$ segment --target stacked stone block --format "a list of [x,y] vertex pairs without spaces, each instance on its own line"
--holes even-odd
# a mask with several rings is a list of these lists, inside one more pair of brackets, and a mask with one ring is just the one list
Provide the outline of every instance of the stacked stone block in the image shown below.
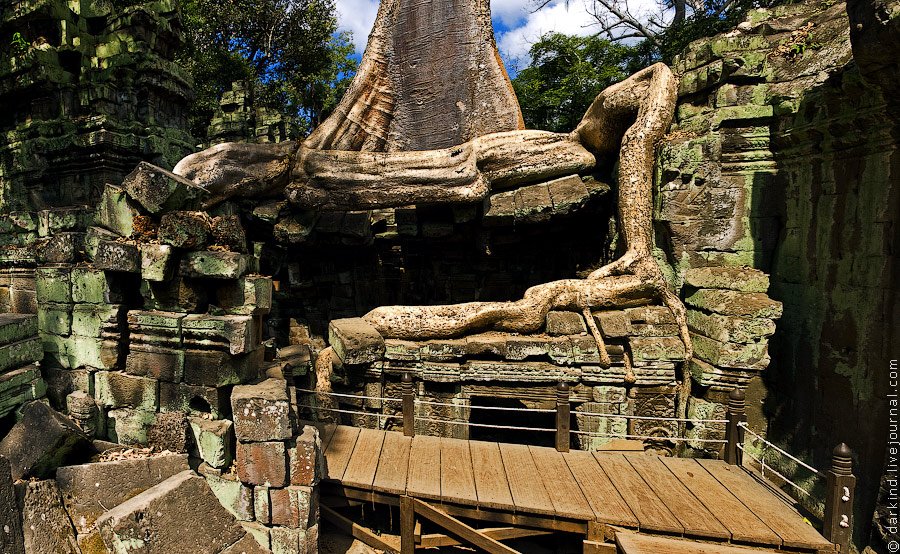
[[36,363],[42,358],[41,344],[37,331],[37,317],[32,315],[1,314],[0,319],[0,418],[4,417],[26,403],[44,397],[47,387],[42,378],[41,370]]
[[213,489],[221,489],[220,498],[262,545],[269,546],[274,553],[314,553],[318,551],[318,485],[323,473],[323,457],[317,429],[308,425],[299,428],[291,398],[295,391],[283,380],[270,378],[256,385],[241,385],[234,388],[231,398],[235,434],[237,439],[234,476],[212,475]]

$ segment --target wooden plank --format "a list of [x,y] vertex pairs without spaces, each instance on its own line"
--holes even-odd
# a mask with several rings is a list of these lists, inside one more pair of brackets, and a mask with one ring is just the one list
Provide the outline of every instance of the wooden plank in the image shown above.
[[594,520],[594,515],[592,509],[567,465],[563,454],[552,448],[544,447],[528,446],[535,464],[539,469],[539,475],[558,515],[565,517],[587,520]]
[[402,495],[406,493],[408,463],[412,438],[405,436],[398,432],[386,432],[385,438],[372,487],[374,491]]
[[323,451],[327,448],[331,441],[335,431],[338,426],[334,424],[320,424],[316,426],[319,431]]
[[592,455],[585,451],[572,451],[565,454],[564,458],[570,470],[578,483],[594,514],[594,518],[598,521],[611,524],[637,528],[640,524],[620,494]]
[[720,460],[697,460],[702,466],[761,520],[780,536],[785,547],[797,548],[820,549],[834,548],[833,546],[812,527],[804,522],[802,517],[798,512],[788,505],[777,495],[767,489],[765,485],[758,482],[742,468],[730,465]]
[[772,550],[765,550],[722,544],[709,543],[629,532],[625,531],[616,532],[616,541],[621,554],[757,554],[776,553]]
[[441,439],[436,437],[416,435],[411,442],[406,488],[409,495],[429,499],[440,499],[441,491]]
[[511,493],[515,506],[515,510],[547,515],[556,515],[551,499],[545,489],[527,445],[501,443],[499,446]]
[[640,529],[682,534],[684,528],[666,506],[643,479],[626,460],[624,455],[615,453],[601,453],[595,452],[593,455],[638,520]]
[[420,515],[468,543],[491,554],[519,554],[515,550],[488,536],[481,533],[476,529],[424,502],[416,499],[411,499],[415,504],[415,513]]
[[441,438],[441,496],[443,500],[471,505],[477,505],[477,495],[475,485],[471,458],[468,441],[451,438]]
[[327,479],[341,480],[351,456],[360,431],[359,428],[343,426],[336,426],[333,434],[328,446],[325,450],[326,470]]
[[713,514],[719,516],[721,522],[731,534],[734,541],[764,545],[781,546],[781,538],[763,522],[694,459],[670,458],[662,458],[663,462],[669,469],[700,501]]
[[663,463],[658,456],[636,455],[631,455],[624,457],[669,509],[685,529],[685,535],[707,538],[730,539],[731,535],[722,523],[708,510],[699,501]]
[[386,431],[371,429],[361,429],[359,436],[341,482],[346,485],[371,490],[377,469]]
[[[553,533],[552,531],[535,529],[530,529],[510,527],[498,527],[496,528],[484,528],[478,529],[479,533],[495,540],[507,540],[528,537],[548,535]],[[422,536],[419,548],[432,548],[446,546],[454,546],[462,544],[458,539],[442,534],[430,534]]]
[[471,441],[469,445],[479,506],[497,509],[513,509],[514,505],[498,443],[479,441]]
[[370,547],[392,553],[400,554],[400,545],[392,541],[388,541],[386,537],[377,535],[370,530],[348,519],[326,505],[320,505],[321,515],[339,530],[354,537]]

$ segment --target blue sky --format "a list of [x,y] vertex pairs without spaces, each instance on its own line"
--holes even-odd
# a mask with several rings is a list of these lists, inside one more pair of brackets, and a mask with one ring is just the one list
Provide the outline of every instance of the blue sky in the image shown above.
[[[554,0],[540,11],[534,12],[535,0],[491,0],[492,17],[498,49],[511,74],[515,74],[517,69],[529,65],[528,50],[542,35],[552,31],[585,36],[597,32],[596,22],[588,12],[591,0],[569,0],[568,4],[563,0]],[[336,0],[340,30],[348,30],[352,32],[357,53],[362,53],[378,9],[378,0]],[[633,13],[647,13],[657,7],[655,0],[630,0],[629,5]]]

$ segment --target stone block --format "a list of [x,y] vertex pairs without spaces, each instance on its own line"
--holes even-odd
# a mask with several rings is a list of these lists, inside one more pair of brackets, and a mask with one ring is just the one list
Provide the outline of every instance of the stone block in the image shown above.
[[223,474],[219,471],[205,469],[201,466],[200,473],[206,479],[207,483],[222,505],[227,510],[237,519],[241,521],[254,521],[254,500],[253,487],[243,484],[234,474]]
[[247,238],[241,223],[240,216],[236,215],[225,215],[212,218],[210,225],[210,233],[214,244],[227,247],[230,251],[243,253],[247,253]]
[[633,324],[671,324],[676,322],[674,316],[669,308],[662,306],[640,306],[642,307],[630,308],[625,310]]
[[764,341],[743,344],[721,342],[695,333],[691,333],[695,356],[711,364],[722,367],[761,370],[766,368],[769,362],[768,349],[768,341]]
[[216,305],[229,313],[249,315],[263,315],[270,312],[272,305],[272,281],[270,277],[255,275],[248,275],[233,281],[227,281],[217,288],[216,295]]
[[37,365],[25,366],[0,374],[0,418],[4,417],[28,402],[41,398],[47,393],[47,386]]
[[168,478],[189,469],[186,455],[176,454],[169,454],[138,459],[132,459],[61,467],[57,470],[56,479],[67,511],[79,534],[90,533],[97,519],[107,511]]
[[132,445],[139,444],[145,446],[148,442],[148,432],[150,428],[156,421],[156,412],[126,408],[121,408],[107,411],[107,433],[110,440],[119,444]]
[[290,401],[285,380],[268,379],[257,385],[244,385],[234,387],[231,397],[232,411],[234,415],[236,437],[241,441],[259,441],[286,440],[293,436]]
[[242,482],[255,485],[265,485],[271,487],[284,487],[287,483],[287,452],[284,442],[259,442],[247,443],[237,442],[236,465],[237,474]]
[[266,549],[268,549],[270,545],[269,528],[258,522],[243,522],[242,520],[241,524],[247,533],[253,536],[259,545],[260,545]]
[[17,503],[22,516],[22,524],[25,553],[81,554],[71,522],[65,510],[55,481],[50,480],[42,481],[25,481],[16,485]]
[[328,333],[329,343],[344,364],[354,364],[369,363],[381,359],[385,350],[384,340],[375,328],[360,318],[333,319],[329,324]]
[[269,493],[270,487],[263,485],[261,486],[256,486],[253,488],[254,500],[254,512],[256,521],[267,526],[271,524],[271,505]]
[[551,311],[547,314],[546,323],[546,333],[554,336],[571,335],[575,335],[588,332],[583,318],[579,313],[564,311]]
[[4,457],[0,455],[0,552],[7,554],[25,554],[23,532],[16,500],[16,494],[9,461]]
[[221,469],[228,467],[233,459],[233,448],[234,438],[233,423],[228,420],[211,420],[200,417],[192,417],[189,421],[194,441],[201,459],[212,468]]
[[42,266],[35,269],[35,286],[36,298],[39,304],[50,303],[59,303],[66,304],[71,303],[72,299],[71,292],[71,270],[67,267],[52,267]]
[[205,212],[187,211],[174,211],[163,215],[160,221],[158,236],[160,243],[187,250],[200,250],[206,246],[209,236],[209,228],[210,218]]
[[290,485],[305,486],[316,486],[324,476],[325,470],[323,450],[318,430],[309,424],[303,427],[302,433],[298,436],[294,445],[289,451],[290,473]]
[[204,314],[192,314],[185,317],[182,321],[183,340],[186,347],[219,347],[224,340],[230,354],[235,355],[249,353],[257,347],[257,331],[254,318],[250,316],[240,315],[231,315],[219,316]]
[[236,252],[214,251],[199,251],[186,254],[182,260],[180,267],[180,274],[188,277],[218,279],[236,279],[244,275],[248,268],[248,256]]
[[244,530],[219,502],[204,479],[189,471],[184,471],[167,479],[112,509],[97,520],[97,526],[107,547],[117,553],[168,554],[175,552],[189,552],[197,554],[217,554],[244,536]]
[[580,176],[576,175],[571,175],[546,182],[553,205],[553,213],[561,215],[572,213],[584,206],[590,198],[590,194]]
[[140,208],[128,199],[126,192],[123,188],[107,184],[104,189],[95,212],[94,224],[123,237],[130,237],[134,232],[134,218],[141,215]]
[[227,388],[218,388],[160,381],[159,385],[160,397],[160,412],[180,411],[193,415],[200,415],[207,414],[216,419],[230,417],[231,412]]
[[740,316],[754,318],[765,318],[776,319],[781,317],[783,309],[782,303],[771,299],[766,294],[715,289],[699,289],[688,294],[686,298],[686,305],[727,316]]
[[168,412],[164,413],[157,413],[154,422],[147,431],[148,445],[158,451],[167,451],[175,453],[187,453],[192,443],[193,435],[189,430],[188,422],[184,413],[178,412]]
[[160,346],[136,343],[132,344],[125,362],[125,371],[132,375],[149,377],[155,379],[174,383],[182,380],[184,373],[184,361],[185,355],[183,351],[167,348]]
[[435,340],[430,340],[420,343],[418,353],[420,360],[438,362],[460,360],[466,356],[466,339],[437,339]]
[[506,357],[506,334],[496,333],[481,333],[466,337],[467,356]]
[[232,356],[226,352],[219,350],[200,350],[192,349],[184,350],[184,369],[183,380],[187,383],[199,385],[217,387],[253,381],[258,377],[265,354],[264,349],[259,348],[250,353],[237,356]]
[[131,375],[122,372],[106,371],[98,371],[95,375],[95,383],[96,399],[99,404],[108,408],[121,408],[125,407],[150,411],[156,411],[158,404],[158,394],[157,381],[153,379]]
[[209,285],[193,279],[189,279],[176,275],[170,279],[158,282],[154,281],[142,280],[140,284],[140,293],[144,301],[144,307],[149,310],[179,312],[191,312],[206,311],[209,297]]
[[[416,361],[420,359],[420,343],[396,339],[385,339],[385,351],[384,358],[388,360],[409,361]],[[468,338],[467,339],[467,354],[469,353]]]
[[49,367],[43,367],[40,372],[48,387],[47,394],[52,404],[56,406],[61,406],[65,405],[65,398],[71,393],[77,391],[82,391],[92,396],[94,395],[92,370],[88,369],[68,369]]
[[619,310],[611,310],[609,311],[602,311],[594,312],[593,316],[596,323],[603,336],[609,338],[619,338],[629,336],[632,331],[630,317],[626,312]]
[[273,525],[279,525],[292,528],[305,528],[318,521],[318,492],[314,487],[298,486],[290,486],[285,488],[271,488],[269,492],[271,507],[271,521]]
[[96,268],[112,272],[139,273],[141,269],[141,261],[140,252],[136,244],[113,241],[100,241],[97,246],[96,251],[93,257],[93,264]]
[[524,360],[528,358],[543,357],[548,354],[548,343],[545,337],[535,336],[536,337],[529,336],[509,335],[506,339],[506,352],[505,359],[516,361]]
[[29,314],[0,314],[0,345],[4,345],[32,338],[38,335],[38,320],[37,316]]
[[685,272],[684,279],[685,284],[700,289],[726,289],[735,291],[765,293],[769,286],[769,275],[757,269],[746,267],[700,267],[690,269]]
[[75,304],[72,308],[72,315],[71,332],[80,336],[98,338],[108,334],[110,338],[119,338],[115,335],[121,336],[121,332],[125,325],[126,317],[126,310],[120,305],[90,304]]
[[92,221],[94,216],[93,211],[86,207],[71,207],[67,208],[55,208],[37,211],[37,232],[39,236],[45,237],[68,231],[77,231],[85,228]]
[[0,454],[10,462],[13,479],[20,479],[28,477],[45,477],[51,475],[54,470],[70,459],[81,455],[83,450],[89,446],[89,439],[72,421],[42,402],[32,402],[24,407],[21,421],[15,424],[0,444]]
[[775,332],[776,326],[773,320],[766,318],[751,318],[736,316],[727,316],[711,313],[706,313],[696,310],[687,310],[687,321],[690,330],[700,334],[722,342],[749,343],[770,337]]
[[172,247],[166,244],[146,243],[141,243],[139,246],[141,264],[141,278],[148,281],[165,281],[172,278],[174,271],[174,253]]
[[71,269],[71,294],[72,302],[77,303],[110,304],[121,304],[124,300],[124,284],[121,275],[108,274],[101,269],[87,266],[77,266]]
[[235,543],[220,552],[219,554],[271,554],[271,552],[268,548],[261,545],[253,534],[247,531],[244,536]]
[[114,242],[122,237],[118,234],[103,228],[96,226],[91,226],[86,231],[84,243],[84,249],[89,259],[93,259],[96,255],[98,246],[101,242],[108,241]]
[[271,550],[273,554],[306,554],[310,552],[307,545],[307,533],[305,529],[276,526],[270,529]]
[[79,253],[83,249],[84,245],[85,233],[59,233],[54,236],[36,240],[32,245],[35,253],[35,258],[38,263],[47,264],[69,264],[77,261]]
[[629,342],[633,362],[674,361],[683,361],[685,352],[683,343],[679,337],[630,337]]
[[99,369],[114,370],[119,368],[120,343],[118,339],[104,339],[93,337],[86,337],[72,334],[66,342],[66,354],[68,361],[68,367],[74,368],[85,367],[90,367]]
[[149,212],[155,214],[192,207],[202,198],[208,195],[206,190],[185,178],[146,162],[140,162],[138,166],[123,179],[122,186],[130,198],[138,203]]
[[529,223],[536,223],[548,221],[553,210],[553,203],[547,185],[543,183],[522,187],[516,190],[515,201],[515,220]]

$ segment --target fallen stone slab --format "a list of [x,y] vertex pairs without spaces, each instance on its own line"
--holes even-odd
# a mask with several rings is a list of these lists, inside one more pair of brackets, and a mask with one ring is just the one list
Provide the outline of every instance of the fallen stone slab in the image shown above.
[[232,392],[231,400],[235,426],[235,433],[239,441],[252,441],[257,442],[289,439],[293,433],[291,422],[290,405],[286,381],[275,379],[268,379],[259,384],[235,386]]
[[187,552],[194,554],[217,554],[244,537],[245,532],[235,519],[219,502],[204,479],[189,470],[177,474],[144,491],[107,512],[97,520],[96,525],[108,549],[119,554],[139,553],[144,554],[168,554]]
[[185,414],[181,412],[170,412],[166,413],[157,413],[154,422],[149,428],[147,433],[148,445],[158,451],[167,451],[175,453],[187,453],[192,445],[192,434]]
[[28,314],[10,314],[0,314],[0,345],[4,345],[34,337],[38,334],[38,324],[36,315]]
[[241,224],[240,216],[236,215],[225,215],[212,218],[210,225],[210,230],[214,243],[219,245],[226,246],[230,251],[245,253],[247,252],[247,241],[245,232]]
[[344,364],[354,364],[369,363],[381,359],[385,351],[384,340],[375,327],[360,318],[333,319],[329,324],[328,341]]
[[10,461],[13,479],[49,476],[59,466],[90,447],[90,440],[72,421],[42,402],[32,402],[25,407],[22,418],[0,443],[0,454]]
[[141,268],[141,263],[140,252],[137,245],[114,241],[100,241],[97,246],[96,251],[93,257],[94,266],[99,269],[116,272],[139,273]]
[[16,494],[18,505],[22,515],[24,545],[26,553],[81,554],[72,524],[63,506],[56,482],[52,480],[26,481],[16,485]]
[[182,321],[182,327],[185,346],[217,347],[224,341],[227,345],[230,354],[235,355],[248,353],[256,348],[257,328],[254,322],[254,318],[248,315],[232,315],[218,316],[206,314],[189,314]]
[[191,181],[164,169],[146,162],[140,162],[136,169],[126,176],[122,184],[129,197],[136,201],[149,212],[154,214],[191,207],[208,194],[206,190]]
[[206,479],[207,483],[222,505],[239,521],[251,521],[255,520],[254,511],[254,502],[253,487],[243,483],[233,474],[224,474],[219,470],[202,465],[198,469],[199,473]]
[[16,502],[16,495],[9,461],[4,457],[0,456],[0,552],[7,554],[25,554],[23,532]]
[[239,442],[237,446],[236,459],[236,472],[242,482],[255,485],[265,485],[271,487],[282,487],[288,484],[287,469],[288,456],[284,442],[265,442],[243,443]]
[[546,333],[555,336],[579,334],[587,331],[586,325],[582,316],[574,312],[562,311],[551,311],[547,313],[546,322]]
[[193,434],[194,443],[202,460],[213,468],[220,469],[227,467],[233,459],[233,423],[227,419],[217,420],[211,420],[200,417],[191,417],[190,422],[190,427]]
[[140,209],[129,200],[128,196],[123,188],[107,184],[102,194],[95,213],[95,224],[100,227],[123,237],[130,237],[134,231],[134,219],[141,215]]
[[80,465],[60,467],[56,473],[56,479],[66,509],[79,534],[88,533],[92,530],[97,519],[109,510],[172,476],[189,469],[186,455],[171,454],[138,459],[92,463]]

